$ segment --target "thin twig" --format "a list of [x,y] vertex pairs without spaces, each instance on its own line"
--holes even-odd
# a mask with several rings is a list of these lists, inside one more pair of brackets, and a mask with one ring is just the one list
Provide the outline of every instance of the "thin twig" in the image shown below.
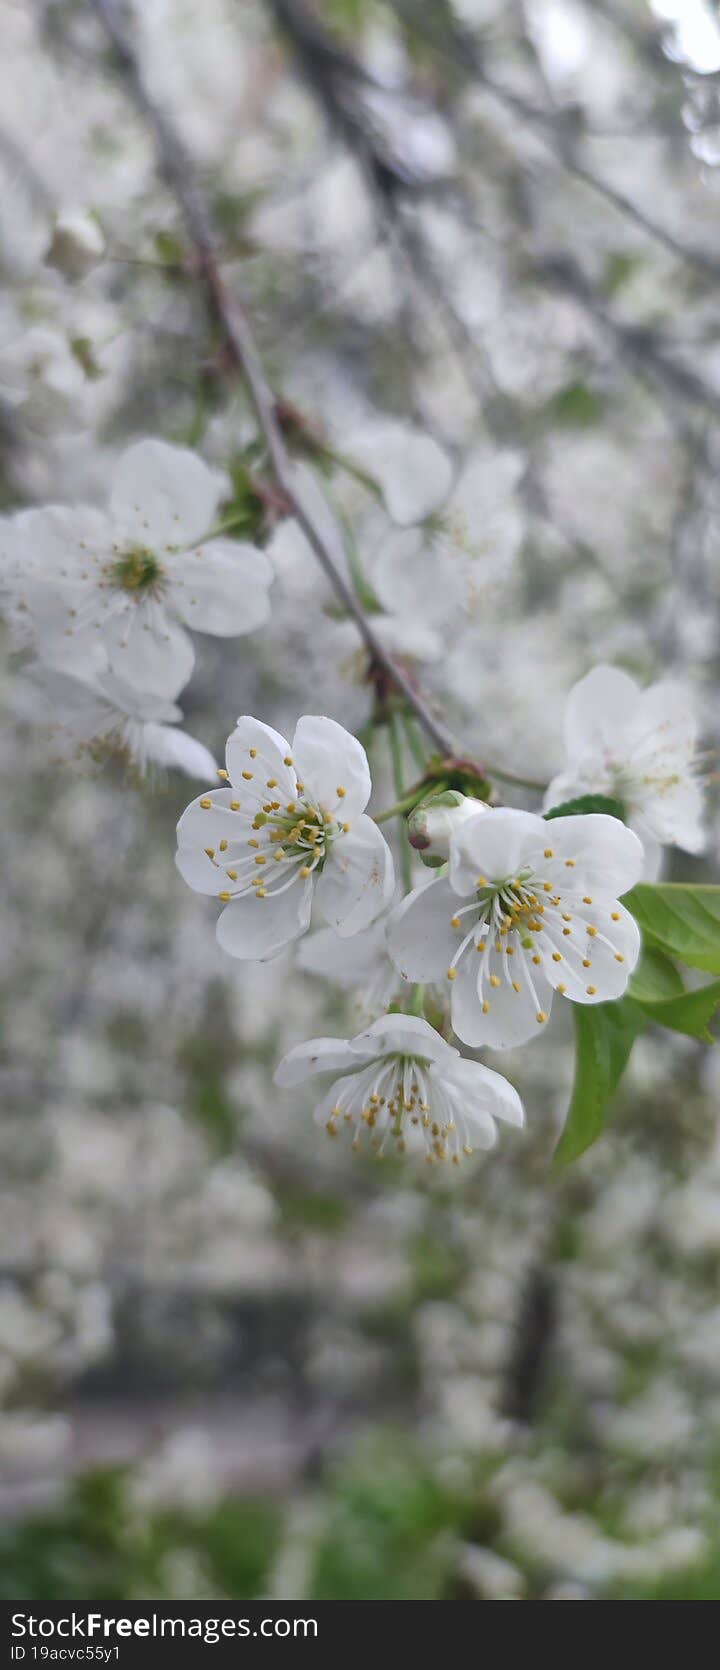
[[191,156],[174,127],[145,86],[135,52],[118,17],[116,0],[89,0],[117,54],[136,105],[154,134],[159,167],[180,207],[194,251],[196,271],[203,288],[208,311],[223,336],[229,362],[244,378],[266,447],[270,466],[288,513],[296,520],[334,591],[354,621],[373,663],[382,669],[443,755],[457,753],[457,741],[432,712],[404,671],[387,652],[376,635],[349,582],[337,568],[327,544],[296,494],[292,462],[278,417],[276,397],[267,381],[247,315],[234,295],[227,291],[219,266],[219,251],[207,205],[198,187]]

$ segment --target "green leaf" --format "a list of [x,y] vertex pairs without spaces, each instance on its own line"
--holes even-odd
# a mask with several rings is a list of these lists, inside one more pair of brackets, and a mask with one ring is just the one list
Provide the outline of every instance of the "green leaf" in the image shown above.
[[659,1001],[636,1000],[648,1018],[657,1024],[711,1044],[716,1041],[709,1029],[709,1024],[720,1005],[720,979],[691,991],[683,991],[680,995]]
[[618,799],[597,794],[587,794],[562,803],[552,808],[544,814],[545,820],[549,821],[561,817],[598,813],[603,813],[624,821],[624,808],[622,802]]
[[584,429],[594,426],[599,420],[602,414],[602,404],[596,393],[584,381],[579,380],[569,383],[557,390],[545,405],[545,412],[549,421],[562,428],[577,429]]
[[565,1125],[555,1152],[555,1164],[564,1165],[576,1159],[594,1143],[605,1127],[613,1098],[630,1056],[634,1042],[647,1023],[642,1008],[626,998],[619,1001],[593,1006],[573,1005],[576,1039],[576,1069],[571,1100]]
[[607,259],[604,273],[601,282],[601,288],[606,296],[611,296],[617,293],[634,275],[643,262],[643,256],[617,251],[610,254]]
[[659,884],[641,883],[624,896],[623,902],[635,917],[646,939],[689,966],[720,975],[720,886],[663,883]]
[[680,973],[664,952],[652,946],[644,946],[638,964],[631,978],[628,989],[628,995],[640,1003],[654,1004],[666,999],[684,994],[684,985]]

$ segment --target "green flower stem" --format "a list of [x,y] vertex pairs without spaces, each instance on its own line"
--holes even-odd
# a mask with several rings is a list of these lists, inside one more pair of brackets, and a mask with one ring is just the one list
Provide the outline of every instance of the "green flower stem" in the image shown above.
[[404,727],[409,748],[419,769],[424,777],[427,767],[427,754],[412,714],[408,712],[403,715]]
[[407,795],[383,811],[374,815],[374,820],[378,825],[388,821],[394,817],[403,817],[413,810],[418,803],[428,791],[428,783],[418,786]]
[[488,778],[496,777],[499,781],[538,792],[544,793],[548,785],[543,781],[527,778],[510,773],[484,760],[483,765]]
[[423,1018],[424,1006],[424,984],[415,984],[412,989],[410,1000],[408,1006],[408,1013]]

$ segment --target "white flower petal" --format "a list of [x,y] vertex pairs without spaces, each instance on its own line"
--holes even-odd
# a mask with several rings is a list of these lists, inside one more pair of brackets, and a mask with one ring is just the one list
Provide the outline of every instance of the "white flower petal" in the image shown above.
[[[640,880],[643,868],[643,848],[636,834],[618,819],[601,812],[553,819],[542,825],[541,839],[546,844],[533,852],[534,871],[555,886],[558,891],[601,893],[613,899],[621,897]],[[553,852],[552,859],[544,859],[544,850]]]
[[334,838],[316,885],[317,902],[324,919],[344,938],[367,928],[390,902],[394,887],[394,874],[392,856],[382,833],[369,817],[362,815],[355,819],[349,832]]
[[101,635],[112,669],[127,682],[154,694],[175,697],[191,676],[195,658],[193,645],[185,629],[164,610],[159,602],[152,600],[141,602],[130,600],[127,606],[112,613],[102,624]]
[[268,620],[270,613],[268,591],[273,579],[272,568],[264,552],[253,545],[217,538],[191,552],[184,552],[167,562],[168,587],[175,609],[188,626],[196,630],[226,637],[238,636],[254,631]]
[[306,790],[325,810],[347,817],[363,812],[371,794],[371,778],[366,754],[361,744],[339,724],[327,717],[306,715],[298,721],[291,750],[296,771]]
[[437,1063],[443,1062],[448,1069],[460,1059],[458,1052],[444,1040],[436,1030],[422,1017],[397,1013],[385,1015],[377,1019],[352,1042],[361,1054],[371,1053],[380,1056],[388,1054],[404,1054]]
[[[470,949],[460,960],[457,979],[452,984],[451,1009],[453,1029],[464,1042],[476,1048],[482,1046],[500,1049],[519,1046],[540,1033],[549,1015],[552,1001],[552,989],[541,968],[529,966],[520,947],[517,943],[511,969],[505,954],[492,951],[486,959]],[[499,981],[497,987],[491,984],[492,979]]]
[[602,664],[596,667],[573,687],[568,696],[565,713],[564,729],[566,750],[570,759],[577,760],[587,753],[615,747],[618,739],[633,721],[641,698],[641,692],[635,681],[625,672],[613,666]]
[[343,440],[343,451],[378,482],[390,517],[398,524],[406,525],[421,521],[440,506],[449,492],[452,479],[452,468],[448,457],[431,437],[400,423],[391,420],[372,423]]
[[[231,810],[237,799],[234,788],[216,787],[210,791],[199,796],[186,808],[177,825],[177,841],[181,848],[197,848],[202,852],[206,847],[216,848],[222,839],[228,842],[232,856],[239,845],[245,849],[249,833],[250,820],[244,812]],[[223,884],[218,880],[218,892]]]
[[544,969],[557,990],[561,984],[568,999],[585,1004],[613,1000],[623,995],[639,956],[641,941],[640,931],[634,918],[619,902],[597,901],[589,905],[567,897],[557,909],[547,909],[543,917],[543,931],[536,939],[536,952],[542,956]]
[[270,797],[269,780],[275,780],[277,787],[274,796],[284,806],[295,800],[297,776],[292,766],[286,766],[285,761],[290,755],[289,743],[277,731],[252,716],[244,715],[239,718],[226,746],[226,766],[232,783],[236,789],[243,808],[255,810]]
[[451,1079],[462,1091],[465,1098],[467,1119],[471,1122],[477,1111],[496,1119],[501,1119],[517,1127],[522,1127],[525,1122],[523,1105],[517,1090],[500,1074],[475,1061],[459,1056],[447,1071]]
[[202,848],[195,846],[179,846],[175,855],[176,866],[186,883],[196,892],[217,898],[223,886],[223,873]]
[[144,725],[144,740],[147,759],[157,765],[179,769],[189,776],[214,783],[217,777],[216,764],[210,751],[199,741],[183,730],[171,725],[149,722]]
[[330,1071],[335,1071],[357,1065],[359,1052],[355,1053],[351,1042],[344,1039],[320,1037],[300,1044],[286,1053],[277,1066],[274,1076],[274,1083],[282,1088],[290,1087],[305,1081],[312,1076]]
[[528,853],[536,851],[547,827],[539,816],[524,811],[507,808],[490,809],[482,816],[468,820],[452,836],[450,850],[450,880],[457,893],[465,895],[473,894],[481,876],[491,882],[516,876],[527,860]]
[[260,898],[254,894],[233,900],[221,913],[216,930],[218,942],[223,949],[236,958],[243,960],[270,960],[307,929],[310,921],[312,902],[312,880],[303,884],[299,882],[285,892]]
[[223,491],[224,483],[219,473],[212,471],[195,452],[154,439],[145,439],[130,446],[120,458],[109,505],[117,539],[157,550],[165,545],[180,549],[201,539],[210,531]]
[[388,951],[393,962],[405,979],[422,982],[435,980],[445,974],[459,946],[462,935],[451,924],[458,907],[457,897],[446,878],[421,885],[410,893],[390,918],[387,935]]

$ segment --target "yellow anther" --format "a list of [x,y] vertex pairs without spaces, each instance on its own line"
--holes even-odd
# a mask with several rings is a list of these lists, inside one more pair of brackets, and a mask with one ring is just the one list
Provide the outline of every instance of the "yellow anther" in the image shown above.
[[537,954],[532,957],[532,961],[534,965],[540,965],[543,959]]
[[305,865],[301,867],[299,873],[301,878],[306,879],[312,874],[310,866]]
[[240,800],[234,800],[230,802],[230,810],[234,812],[240,810]]
[[543,1011],[538,1011],[536,1015],[536,1020],[538,1024],[544,1024],[547,1020],[547,1014]]
[[591,968],[591,962],[588,958],[582,960],[582,966],[585,968]]
[[466,1157],[471,1157],[473,1153],[472,1147],[468,1145],[463,1145],[463,1152]]
[[556,952],[552,954],[552,959],[555,963],[562,961],[562,954]]
[[348,822],[344,822],[340,827],[341,827],[342,832],[347,833],[350,831],[350,825]]
[[206,847],[204,850],[206,854],[210,859],[214,858],[215,849],[211,847]]
[[292,766],[293,762],[291,755],[285,755],[283,762],[286,767]]
[[479,876],[476,881],[476,887],[483,887],[487,885],[487,878],[484,876]]
[[341,799],[346,796],[346,790],[343,786],[339,785],[336,789],[337,796]]
[[567,859],[565,862],[565,867],[575,867],[575,860],[571,859]]
[[495,975],[490,975],[490,983],[493,988],[499,988],[501,983],[500,978]]
[[583,896],[583,903],[590,906],[593,902],[592,896]]
[[544,891],[547,893],[552,893],[552,884],[547,882],[543,884]]
[[615,921],[619,921],[621,918],[619,912],[611,912],[611,920]]
[[203,809],[211,809],[212,805],[212,800],[208,797],[204,797],[200,799],[199,805]]
[[486,950],[486,940],[482,940],[476,943],[476,950],[480,953]]
[[228,868],[226,871],[227,876],[233,881],[237,881],[238,877],[238,873],[236,870]]
[[459,916],[454,916],[451,920],[450,926],[456,929],[462,925]]
[[497,939],[494,944],[494,949],[497,954],[501,953],[503,948],[501,942]]
[[512,982],[513,989],[515,993],[519,994],[521,990],[521,985],[517,982]]
[[615,960],[622,964],[625,960],[624,955],[616,952],[615,956]]
[[250,747],[248,751],[251,758],[254,759],[257,757],[258,750],[254,747]]
[[448,980],[452,981],[457,978],[457,970],[454,968],[448,968],[446,976]]
[[271,789],[277,786],[277,780],[273,778],[267,780],[266,785],[267,788]]
[[249,781],[253,779],[253,773],[249,771],[243,771],[242,776],[245,780]]
[[287,802],[286,811],[292,815],[296,813],[297,809],[297,803],[292,801],[288,803]]
[[571,928],[565,927],[562,931],[564,937],[571,937]]
[[337,1135],[337,1128],[331,1119],[326,1122],[326,1131],[329,1136],[334,1137]]
[[224,781],[228,779],[229,775],[226,769],[222,768],[217,768],[217,774],[220,779]]
[[572,922],[572,917],[570,913],[562,913],[562,920],[566,922]]
[[596,927],[592,926],[587,926],[587,933],[590,937],[594,937],[597,935],[597,931]]
[[557,992],[562,995],[565,995],[567,989],[565,983],[559,983],[556,988]]
[[506,947],[506,955],[509,957],[515,954],[515,947],[510,945]]
[[257,886],[255,896],[260,899],[266,898],[267,896],[265,889],[261,886]]
[[259,866],[264,865],[267,861],[265,856],[260,854],[255,856],[254,863]]
[[226,902],[231,899],[232,895],[229,891],[222,891],[217,895],[221,901]]
[[597,989],[594,985],[589,985],[585,988],[588,995],[596,995]]
[[228,845],[227,839],[222,838],[219,843],[219,850],[224,853],[227,849]]
[[285,853],[283,848],[277,847],[274,852],[273,855],[275,861],[278,862],[282,861],[285,857]]
[[484,1000],[482,1004],[482,1013],[487,1014],[490,1009],[490,1004],[488,1000]]
[[544,850],[544,857],[549,859],[554,857],[554,849],[549,847]]
[[248,838],[247,845],[251,848],[258,849],[260,844],[258,840],[254,838]]

